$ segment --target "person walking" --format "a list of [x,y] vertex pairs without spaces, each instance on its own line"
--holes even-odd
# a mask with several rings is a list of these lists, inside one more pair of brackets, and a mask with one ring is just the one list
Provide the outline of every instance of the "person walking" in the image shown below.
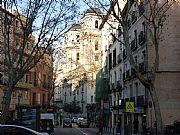
[[99,120],[98,127],[99,129],[97,133],[95,134],[98,135],[100,132],[100,135],[104,134],[103,133],[103,119],[101,117]]

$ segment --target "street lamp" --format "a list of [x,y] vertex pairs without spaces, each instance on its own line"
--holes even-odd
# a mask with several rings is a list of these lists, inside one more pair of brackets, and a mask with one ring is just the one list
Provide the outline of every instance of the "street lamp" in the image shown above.
[[20,106],[20,102],[21,94],[19,94],[18,97],[18,106]]

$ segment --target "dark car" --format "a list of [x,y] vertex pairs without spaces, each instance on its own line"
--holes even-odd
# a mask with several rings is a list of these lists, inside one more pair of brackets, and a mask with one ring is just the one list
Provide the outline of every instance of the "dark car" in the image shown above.
[[63,121],[63,128],[66,127],[71,127],[72,129],[72,120],[69,118],[64,118]]
[[165,130],[166,134],[169,135],[179,135],[180,133],[180,122],[176,121],[173,125],[166,125]]
[[83,119],[79,121],[79,127],[85,127],[89,128],[90,124],[90,123],[87,119]]

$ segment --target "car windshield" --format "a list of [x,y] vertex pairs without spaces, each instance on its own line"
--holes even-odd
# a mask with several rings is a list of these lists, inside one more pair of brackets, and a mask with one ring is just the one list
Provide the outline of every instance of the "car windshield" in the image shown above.
[[80,121],[87,122],[87,119],[83,119]]

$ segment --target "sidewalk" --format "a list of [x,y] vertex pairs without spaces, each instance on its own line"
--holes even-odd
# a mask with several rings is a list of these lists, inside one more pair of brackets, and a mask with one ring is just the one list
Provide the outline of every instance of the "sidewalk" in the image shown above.
[[105,128],[104,126],[103,130],[106,134],[107,131],[108,135],[120,135],[120,133],[117,133],[117,132],[116,128]]
[[[124,135],[124,131],[122,130],[121,129],[121,133],[117,133],[117,129],[115,128],[110,128],[106,127],[108,128],[104,127],[103,130],[104,131],[108,133],[110,134],[108,135]],[[134,134],[132,132],[132,135],[142,135],[140,133]]]

